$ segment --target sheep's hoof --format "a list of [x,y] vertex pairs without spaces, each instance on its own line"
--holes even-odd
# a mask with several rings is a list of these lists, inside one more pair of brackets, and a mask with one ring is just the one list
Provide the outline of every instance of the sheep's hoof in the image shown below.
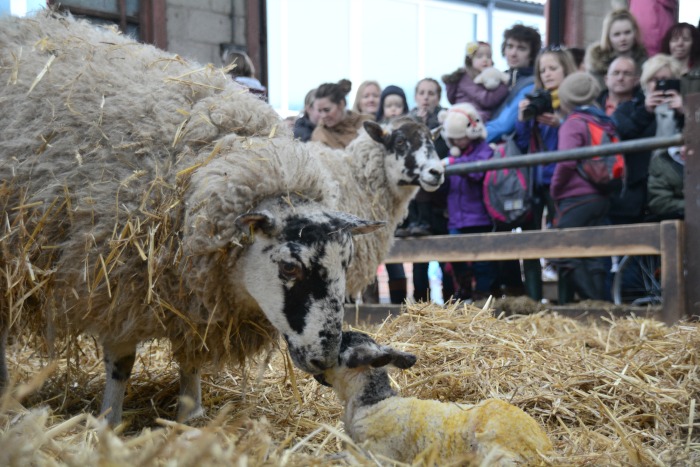
[[181,396],[178,407],[178,411],[177,420],[180,424],[198,418],[205,416],[205,411],[201,405],[201,404],[195,402],[191,397],[185,396]]

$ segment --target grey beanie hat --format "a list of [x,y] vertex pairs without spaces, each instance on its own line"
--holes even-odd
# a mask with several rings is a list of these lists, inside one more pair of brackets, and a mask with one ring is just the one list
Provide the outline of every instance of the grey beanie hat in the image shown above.
[[593,103],[599,95],[601,91],[600,85],[598,83],[597,79],[587,72],[576,72],[567,76],[560,85],[558,89],[558,95],[563,108],[569,110],[579,106],[589,105]]

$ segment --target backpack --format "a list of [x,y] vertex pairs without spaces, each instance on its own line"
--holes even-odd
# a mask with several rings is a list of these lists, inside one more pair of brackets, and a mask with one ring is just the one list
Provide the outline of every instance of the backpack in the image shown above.
[[[506,168],[486,171],[483,182],[483,201],[487,211],[497,227],[513,227],[524,224],[532,218],[532,198],[531,169],[526,167]],[[505,137],[505,142],[498,145],[494,152],[493,158],[517,157],[523,153],[514,141],[514,135]]]
[[[577,162],[577,170],[580,175],[596,187],[600,191],[604,193],[609,193],[620,187],[624,186],[626,177],[626,169],[624,156],[621,153],[607,156],[598,156],[588,159],[581,160]],[[569,118],[578,118],[586,121],[588,132],[588,146],[595,146],[619,142],[619,139],[615,133],[606,132],[604,128],[597,124],[591,121],[583,119],[575,114]]]

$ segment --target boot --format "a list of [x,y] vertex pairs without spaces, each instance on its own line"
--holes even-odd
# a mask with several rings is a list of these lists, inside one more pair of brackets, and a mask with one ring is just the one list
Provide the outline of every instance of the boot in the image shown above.
[[469,266],[463,263],[453,263],[453,271],[456,283],[456,289],[453,297],[457,300],[472,300],[472,275],[469,270]]
[[405,301],[407,294],[407,281],[404,277],[403,279],[393,279],[388,281],[388,285],[390,297],[391,304],[401,304]]
[[380,302],[379,295],[379,291],[378,282],[376,278],[373,283],[366,287],[362,294],[362,304],[377,304]]
[[542,285],[542,274],[540,260],[524,260],[523,265],[525,280],[525,287],[527,295],[534,300],[540,302],[542,299],[543,294]]
[[562,305],[570,303],[574,301],[575,293],[574,285],[571,273],[571,270],[566,270],[560,269],[558,273],[558,282],[557,286],[558,290],[558,304]]
[[585,263],[573,269],[572,276],[575,288],[581,299],[598,300],[605,300],[605,274],[597,271],[591,271],[584,266]]

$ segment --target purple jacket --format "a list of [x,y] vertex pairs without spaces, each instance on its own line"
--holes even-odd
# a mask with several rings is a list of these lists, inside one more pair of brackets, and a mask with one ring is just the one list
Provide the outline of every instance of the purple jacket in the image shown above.
[[[451,175],[449,179],[449,191],[447,196],[448,214],[448,228],[452,229],[468,227],[492,225],[492,221],[484,207],[482,189],[484,172],[463,175]],[[493,151],[485,141],[472,143],[458,158],[450,157],[450,163],[462,163],[488,159],[492,157]]]
[[[594,121],[608,130],[616,130],[612,120],[604,114],[602,110],[592,107],[588,107],[583,109],[579,108],[573,111],[560,127],[559,131],[558,150],[564,150],[588,146],[588,130],[586,121]],[[551,182],[550,193],[555,200],[592,194],[600,194],[599,190],[578,173],[576,160],[557,162]],[[582,118],[570,118],[575,114]]]
[[478,110],[484,123],[490,119],[492,114],[506,98],[509,92],[508,87],[502,83],[495,90],[487,90],[483,85],[475,83],[468,73],[464,73],[459,82],[445,83],[446,92],[448,100],[452,105],[463,102],[470,103]]

